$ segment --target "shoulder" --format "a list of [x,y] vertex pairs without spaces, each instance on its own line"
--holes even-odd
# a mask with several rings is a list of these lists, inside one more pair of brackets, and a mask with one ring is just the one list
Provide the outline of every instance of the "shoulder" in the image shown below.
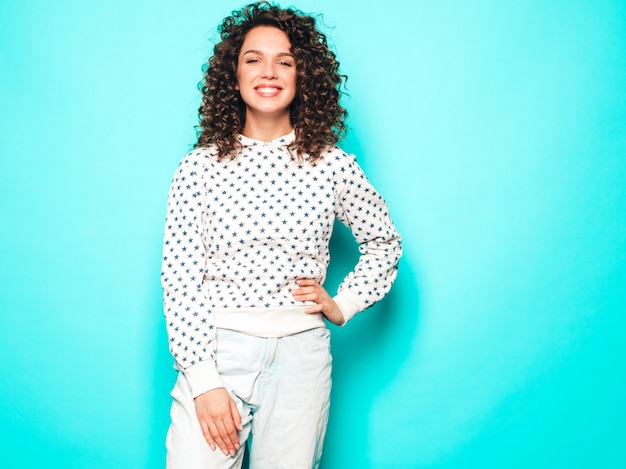
[[174,181],[199,180],[203,178],[205,173],[207,173],[214,165],[218,161],[217,156],[217,151],[211,147],[199,147],[188,152],[180,161],[174,175]]
[[217,157],[218,153],[216,148],[213,146],[207,146],[205,147],[201,147],[195,148],[186,154],[182,159],[180,163],[181,166],[193,165],[196,166],[199,164],[205,165],[213,161],[217,161]]
[[346,152],[341,148],[337,146],[329,146],[322,154],[320,159],[318,161],[334,168],[344,167],[351,166],[356,164],[356,156],[352,154]]
[[214,147],[209,146],[207,147],[199,147],[194,149],[189,152],[181,159],[177,169],[177,174],[187,174],[192,176],[196,176],[207,171],[215,165],[218,161],[218,152]]

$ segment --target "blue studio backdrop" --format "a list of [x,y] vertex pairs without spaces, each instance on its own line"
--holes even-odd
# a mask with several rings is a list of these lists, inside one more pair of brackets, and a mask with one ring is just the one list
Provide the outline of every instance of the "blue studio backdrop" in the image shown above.
[[[610,0],[535,1],[389,0],[385,1],[292,0],[299,10],[324,14],[321,23],[348,77],[349,135],[341,146],[353,153],[386,200],[406,246],[398,280],[389,297],[342,328],[332,327],[335,388],[322,468],[626,468],[626,370],[626,100],[626,2]],[[6,0],[0,4],[0,463],[5,468],[164,468],[164,441],[169,419],[169,393],[175,378],[165,332],[159,281],[162,233],[168,187],[177,164],[194,142],[202,65],[209,56],[220,20],[244,3],[231,0],[147,1]],[[332,290],[354,262],[356,250],[346,229],[338,225],[333,244],[333,264],[328,283]]]

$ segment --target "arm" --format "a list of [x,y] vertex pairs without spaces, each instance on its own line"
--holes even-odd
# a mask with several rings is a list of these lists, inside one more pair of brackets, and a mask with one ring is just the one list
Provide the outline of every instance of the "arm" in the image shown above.
[[402,254],[401,237],[393,225],[384,200],[369,182],[352,155],[347,155],[347,159],[342,160],[335,174],[336,183],[335,208],[337,218],[351,229],[353,235],[359,246],[360,258],[353,271],[348,274],[338,288],[338,293],[333,299],[341,310],[346,322],[356,314],[383,298],[389,291],[396,277],[398,262]]
[[216,335],[213,316],[204,279],[206,252],[203,240],[203,220],[206,204],[203,177],[205,166],[202,161],[203,155],[196,152],[186,156],[178,167],[169,191],[164,237],[161,281],[164,292],[164,305],[170,349],[178,368],[185,374],[195,400],[196,412],[206,441],[213,450],[218,446],[226,454],[232,454],[240,447],[236,430],[241,430],[241,418],[232,399],[223,386],[216,368]]
[[194,397],[209,390],[222,386],[215,364],[215,334],[214,319],[209,303],[208,293],[204,284],[205,261],[206,251],[202,237],[203,214],[206,204],[202,173],[204,172],[203,156],[196,153],[191,153],[185,157],[177,169],[169,191],[164,237],[161,281],[164,292],[163,300],[170,350],[176,361],[177,366],[185,375],[190,385]]

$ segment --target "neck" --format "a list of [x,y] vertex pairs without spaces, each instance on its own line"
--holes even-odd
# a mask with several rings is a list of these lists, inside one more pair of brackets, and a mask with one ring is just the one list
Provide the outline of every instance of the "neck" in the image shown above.
[[247,137],[255,140],[266,141],[270,141],[287,134],[292,131],[292,127],[289,116],[284,114],[280,116],[272,117],[265,116],[261,119],[251,113],[247,113],[245,122],[242,134]]

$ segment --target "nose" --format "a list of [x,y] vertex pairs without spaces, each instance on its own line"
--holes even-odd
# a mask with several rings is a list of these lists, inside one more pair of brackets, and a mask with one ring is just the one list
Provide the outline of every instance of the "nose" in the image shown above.
[[263,66],[262,74],[262,78],[270,79],[271,78],[275,78],[277,77],[276,73],[275,64],[271,62],[267,61]]

